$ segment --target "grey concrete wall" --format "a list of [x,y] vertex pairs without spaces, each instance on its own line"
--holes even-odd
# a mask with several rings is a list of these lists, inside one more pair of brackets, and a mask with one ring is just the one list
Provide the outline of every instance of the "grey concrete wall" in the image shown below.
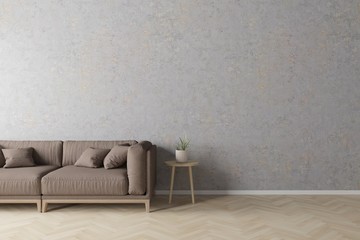
[[[0,139],[148,139],[159,146],[158,189],[167,189],[169,172],[162,162],[171,157],[177,137],[186,134],[192,141],[190,156],[202,163],[194,172],[196,189],[266,189],[270,190],[295,189],[360,189],[360,1],[342,1],[320,0],[316,1],[286,0],[260,1],[208,0],[148,1],[137,0],[125,1],[56,1],[0,0]],[[178,172],[177,189],[187,189],[188,180],[186,172]]]

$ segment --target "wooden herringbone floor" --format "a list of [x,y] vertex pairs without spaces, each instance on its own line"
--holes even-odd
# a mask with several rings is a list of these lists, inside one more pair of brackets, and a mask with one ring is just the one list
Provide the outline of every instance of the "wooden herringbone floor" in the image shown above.
[[167,196],[159,196],[153,201],[150,214],[145,213],[143,205],[84,205],[50,206],[50,211],[42,214],[37,212],[35,205],[0,205],[0,239],[25,240],[52,239],[83,240],[132,239],[238,239],[290,240],[295,239],[306,240],[310,239],[323,240],[360,239],[360,196],[202,196],[198,196],[196,205],[190,204],[191,199],[187,196],[174,196],[174,205],[167,205]]

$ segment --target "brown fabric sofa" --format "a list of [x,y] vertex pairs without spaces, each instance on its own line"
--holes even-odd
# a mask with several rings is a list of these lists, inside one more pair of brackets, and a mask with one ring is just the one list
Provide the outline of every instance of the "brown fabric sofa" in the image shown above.
[[[0,203],[36,203],[38,207],[39,211],[46,212],[48,204],[53,203],[140,203],[145,204],[146,211],[150,212],[150,201],[154,193],[156,174],[156,146],[147,141],[138,142],[133,140],[127,141],[15,141],[0,141],[0,148],[22,148],[31,147],[34,149],[33,156],[36,166],[32,167],[6,168],[0,168]],[[128,148],[126,167],[111,169],[78,167],[73,165],[84,151],[88,147],[110,149],[117,144],[127,144],[131,147]]]

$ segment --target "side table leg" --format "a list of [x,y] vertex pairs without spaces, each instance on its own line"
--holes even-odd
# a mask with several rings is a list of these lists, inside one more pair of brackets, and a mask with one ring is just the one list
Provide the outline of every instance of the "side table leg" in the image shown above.
[[172,200],[173,186],[174,182],[175,170],[175,166],[172,166],[171,181],[170,185],[169,200],[169,204],[171,204]]
[[189,173],[190,183],[191,191],[192,199],[192,203],[195,204],[194,191],[193,181],[192,168],[193,167],[189,166]]

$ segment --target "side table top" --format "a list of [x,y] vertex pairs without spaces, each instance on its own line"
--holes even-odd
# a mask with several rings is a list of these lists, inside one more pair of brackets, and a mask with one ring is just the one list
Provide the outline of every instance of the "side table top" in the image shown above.
[[176,167],[188,167],[195,166],[199,165],[199,162],[198,161],[194,161],[190,160],[192,161],[182,162],[178,162],[175,160],[171,160],[169,161],[165,161],[165,163],[167,166]]

